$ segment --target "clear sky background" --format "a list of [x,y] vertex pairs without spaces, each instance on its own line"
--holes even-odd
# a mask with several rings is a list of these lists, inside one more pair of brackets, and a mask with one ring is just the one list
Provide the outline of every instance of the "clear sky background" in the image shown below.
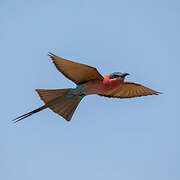
[[[180,174],[180,101],[180,74],[180,22],[180,2],[176,0],[108,0],[33,0],[29,1],[17,0],[0,0],[0,80],[1,84],[0,97],[1,101],[0,142],[0,180],[60,180],[58,179],[69,180],[75,179],[80,180],[110,180],[161,180],[180,180]],[[93,95],[83,99],[75,113],[70,123],[48,109],[30,117],[17,124],[12,124],[11,119],[36,108],[44,104],[34,90],[38,88],[51,89],[75,87],[75,85],[58,72],[47,55],[49,51],[65,58],[93,66],[98,68],[99,72],[105,75],[116,71],[127,72],[131,74],[126,80],[140,83],[165,94],[157,96],[151,96],[132,99],[110,99]]]

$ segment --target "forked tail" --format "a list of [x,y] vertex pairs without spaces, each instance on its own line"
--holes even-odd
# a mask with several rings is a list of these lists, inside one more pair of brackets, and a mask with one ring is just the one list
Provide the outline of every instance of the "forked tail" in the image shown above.
[[67,96],[69,89],[62,89],[48,90],[38,89],[36,90],[42,100],[44,101],[45,105],[30,112],[18,117],[13,120],[15,123],[34,114],[47,108],[49,108],[54,112],[60,115],[65,119],[68,121],[70,121],[78,105],[84,96],[73,95],[69,95]]

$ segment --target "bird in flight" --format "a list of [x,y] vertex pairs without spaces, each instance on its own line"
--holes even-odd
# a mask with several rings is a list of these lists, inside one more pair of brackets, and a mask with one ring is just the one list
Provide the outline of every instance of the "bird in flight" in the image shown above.
[[151,95],[157,95],[161,93],[136,83],[130,82],[124,82],[126,76],[130,74],[127,73],[115,72],[111,74],[103,76],[98,72],[96,68],[83,64],[71,61],[57,56],[49,52],[49,55],[57,69],[66,77],[72,81],[77,85],[76,88],[56,89],[36,89],[36,91],[39,95],[41,99],[45,104],[39,108],[18,117],[12,121],[17,122],[47,108],[49,108],[54,112],[62,116],[65,120],[70,121],[78,105],[83,98],[88,95],[95,94],[111,98],[130,98]]

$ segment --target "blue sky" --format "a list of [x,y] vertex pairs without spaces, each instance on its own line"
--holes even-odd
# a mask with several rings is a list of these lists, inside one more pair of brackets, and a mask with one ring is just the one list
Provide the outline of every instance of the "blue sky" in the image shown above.
[[[1,63],[0,69],[1,91],[0,153],[0,179],[7,180],[39,180],[60,179],[97,180],[102,179],[145,180],[180,180],[180,145],[179,141],[180,135],[179,129],[180,125],[179,98],[180,86],[179,82],[180,56],[179,50],[180,44],[180,15],[179,10],[180,2],[176,0],[151,0],[147,1],[139,0],[113,0],[109,1],[103,0],[55,0],[38,1],[6,0],[0,0],[0,16],[1,22],[0,35]],[[117,71],[127,72],[131,74],[126,80],[139,83],[165,93],[159,96],[153,96],[130,99],[110,99],[93,95],[85,98],[78,107],[70,123],[49,110],[45,110],[17,124],[13,124],[10,120],[44,104],[33,89],[51,89],[75,87],[75,85],[58,72],[47,55],[49,51],[63,57],[96,67],[102,75]]]

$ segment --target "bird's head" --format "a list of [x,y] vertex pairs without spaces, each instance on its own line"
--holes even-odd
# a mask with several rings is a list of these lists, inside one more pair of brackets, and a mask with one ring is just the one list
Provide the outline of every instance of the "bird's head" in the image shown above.
[[128,75],[130,74],[128,73],[115,72],[111,74],[110,75],[110,79],[123,79]]

